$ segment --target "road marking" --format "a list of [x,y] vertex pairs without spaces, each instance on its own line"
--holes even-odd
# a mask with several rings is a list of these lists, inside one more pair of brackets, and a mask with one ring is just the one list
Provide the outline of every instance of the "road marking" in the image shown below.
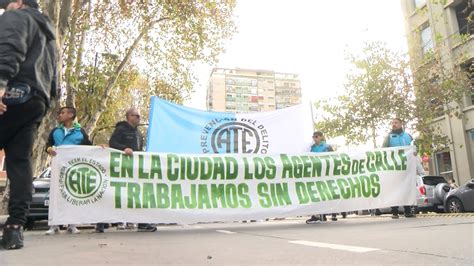
[[234,232],[226,230],[216,230],[216,232],[227,234],[236,234],[236,232]]
[[339,250],[343,250],[353,252],[361,253],[375,251],[376,251],[380,249],[362,247],[343,245],[333,244],[318,242],[299,240],[295,241],[289,241],[289,244],[290,243],[309,246],[316,247],[327,248]]

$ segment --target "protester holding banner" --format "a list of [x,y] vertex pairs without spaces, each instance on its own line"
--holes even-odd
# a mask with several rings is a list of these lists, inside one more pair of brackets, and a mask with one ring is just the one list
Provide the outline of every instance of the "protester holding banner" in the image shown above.
[[[140,118],[139,110],[135,108],[131,108],[126,111],[126,121],[122,121],[117,123],[114,131],[109,141],[109,147],[123,151],[127,155],[132,155],[134,151],[143,151],[143,137],[141,133],[138,128],[140,122]],[[138,232],[153,232],[157,230],[155,225],[151,224],[144,223],[140,223],[138,226]],[[104,232],[104,226],[106,225],[102,224],[97,224],[96,231],[101,233]],[[124,229],[127,225],[124,223],[118,225],[117,229]]]
[[[382,147],[392,147],[409,146],[413,140],[412,136],[404,131],[402,124],[402,120],[399,118],[393,118],[391,124],[392,130],[386,137],[383,143]],[[404,206],[404,213],[405,217],[410,218],[417,217],[410,206]],[[398,210],[398,206],[391,206],[392,215],[392,219],[399,219]]]
[[[59,124],[55,129],[53,129],[49,135],[47,147],[46,151],[49,155],[54,156],[58,155],[55,147],[63,145],[92,145],[87,134],[84,130],[79,123],[75,122],[77,110],[73,107],[66,106],[59,109],[57,117]],[[59,233],[60,231],[59,225],[52,225],[45,233],[46,235],[50,235]],[[75,225],[69,225],[67,229],[67,233],[74,234],[79,234],[80,232]]]
[[0,9],[6,10],[0,17],[0,149],[5,149],[5,163],[10,185],[8,208],[9,216],[3,228],[2,243],[5,249],[19,249],[23,247],[23,227],[29,207],[28,203],[32,198],[32,151],[37,130],[48,108],[51,97],[55,97],[56,89],[55,75],[56,69],[56,47],[54,26],[49,19],[39,11],[38,0],[0,0]]
[[[326,143],[325,137],[321,131],[317,131],[313,133],[313,139],[314,143],[311,147],[310,151],[316,153],[325,152],[329,152],[333,151],[333,149],[330,145]],[[311,218],[306,221],[306,223],[310,224],[311,223],[316,223],[320,221],[327,221],[326,214],[323,214],[319,216],[313,215],[312,214]],[[336,215],[334,212],[332,215],[332,219],[333,221],[337,221]]]

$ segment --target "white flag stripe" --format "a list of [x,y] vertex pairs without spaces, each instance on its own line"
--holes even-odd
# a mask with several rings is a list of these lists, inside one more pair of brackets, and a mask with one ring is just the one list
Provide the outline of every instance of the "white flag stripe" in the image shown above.
[[302,245],[315,247],[326,248],[341,250],[359,253],[363,253],[368,252],[381,250],[379,249],[373,248],[361,247],[345,245],[334,244],[319,242],[308,241],[302,240],[299,240],[295,241],[289,241],[289,243]]

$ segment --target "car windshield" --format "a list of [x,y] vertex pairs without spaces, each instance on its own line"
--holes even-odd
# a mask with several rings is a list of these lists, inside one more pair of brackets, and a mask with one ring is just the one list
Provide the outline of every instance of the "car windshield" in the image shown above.
[[42,172],[39,177],[40,178],[50,178],[51,176],[51,170],[52,169],[48,168]]
[[423,183],[426,185],[436,186],[437,184],[442,183],[448,183],[443,177],[439,176],[424,176],[423,179]]

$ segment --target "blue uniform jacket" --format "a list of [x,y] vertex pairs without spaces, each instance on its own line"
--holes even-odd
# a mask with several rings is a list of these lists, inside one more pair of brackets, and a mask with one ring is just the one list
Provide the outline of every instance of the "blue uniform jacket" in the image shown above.
[[329,152],[333,151],[332,147],[330,145],[323,141],[321,141],[319,145],[313,144],[311,147],[311,152],[316,152],[314,153],[323,152]]
[[48,139],[48,143],[47,147],[55,146],[68,145],[92,145],[86,132],[81,128],[80,124],[74,122],[74,127],[65,135],[64,125],[60,124],[59,126],[52,130],[50,134]]
[[395,133],[391,132],[387,137],[384,142],[383,147],[391,147],[408,146],[410,145],[413,139],[410,134],[407,133],[403,131],[399,133]]

